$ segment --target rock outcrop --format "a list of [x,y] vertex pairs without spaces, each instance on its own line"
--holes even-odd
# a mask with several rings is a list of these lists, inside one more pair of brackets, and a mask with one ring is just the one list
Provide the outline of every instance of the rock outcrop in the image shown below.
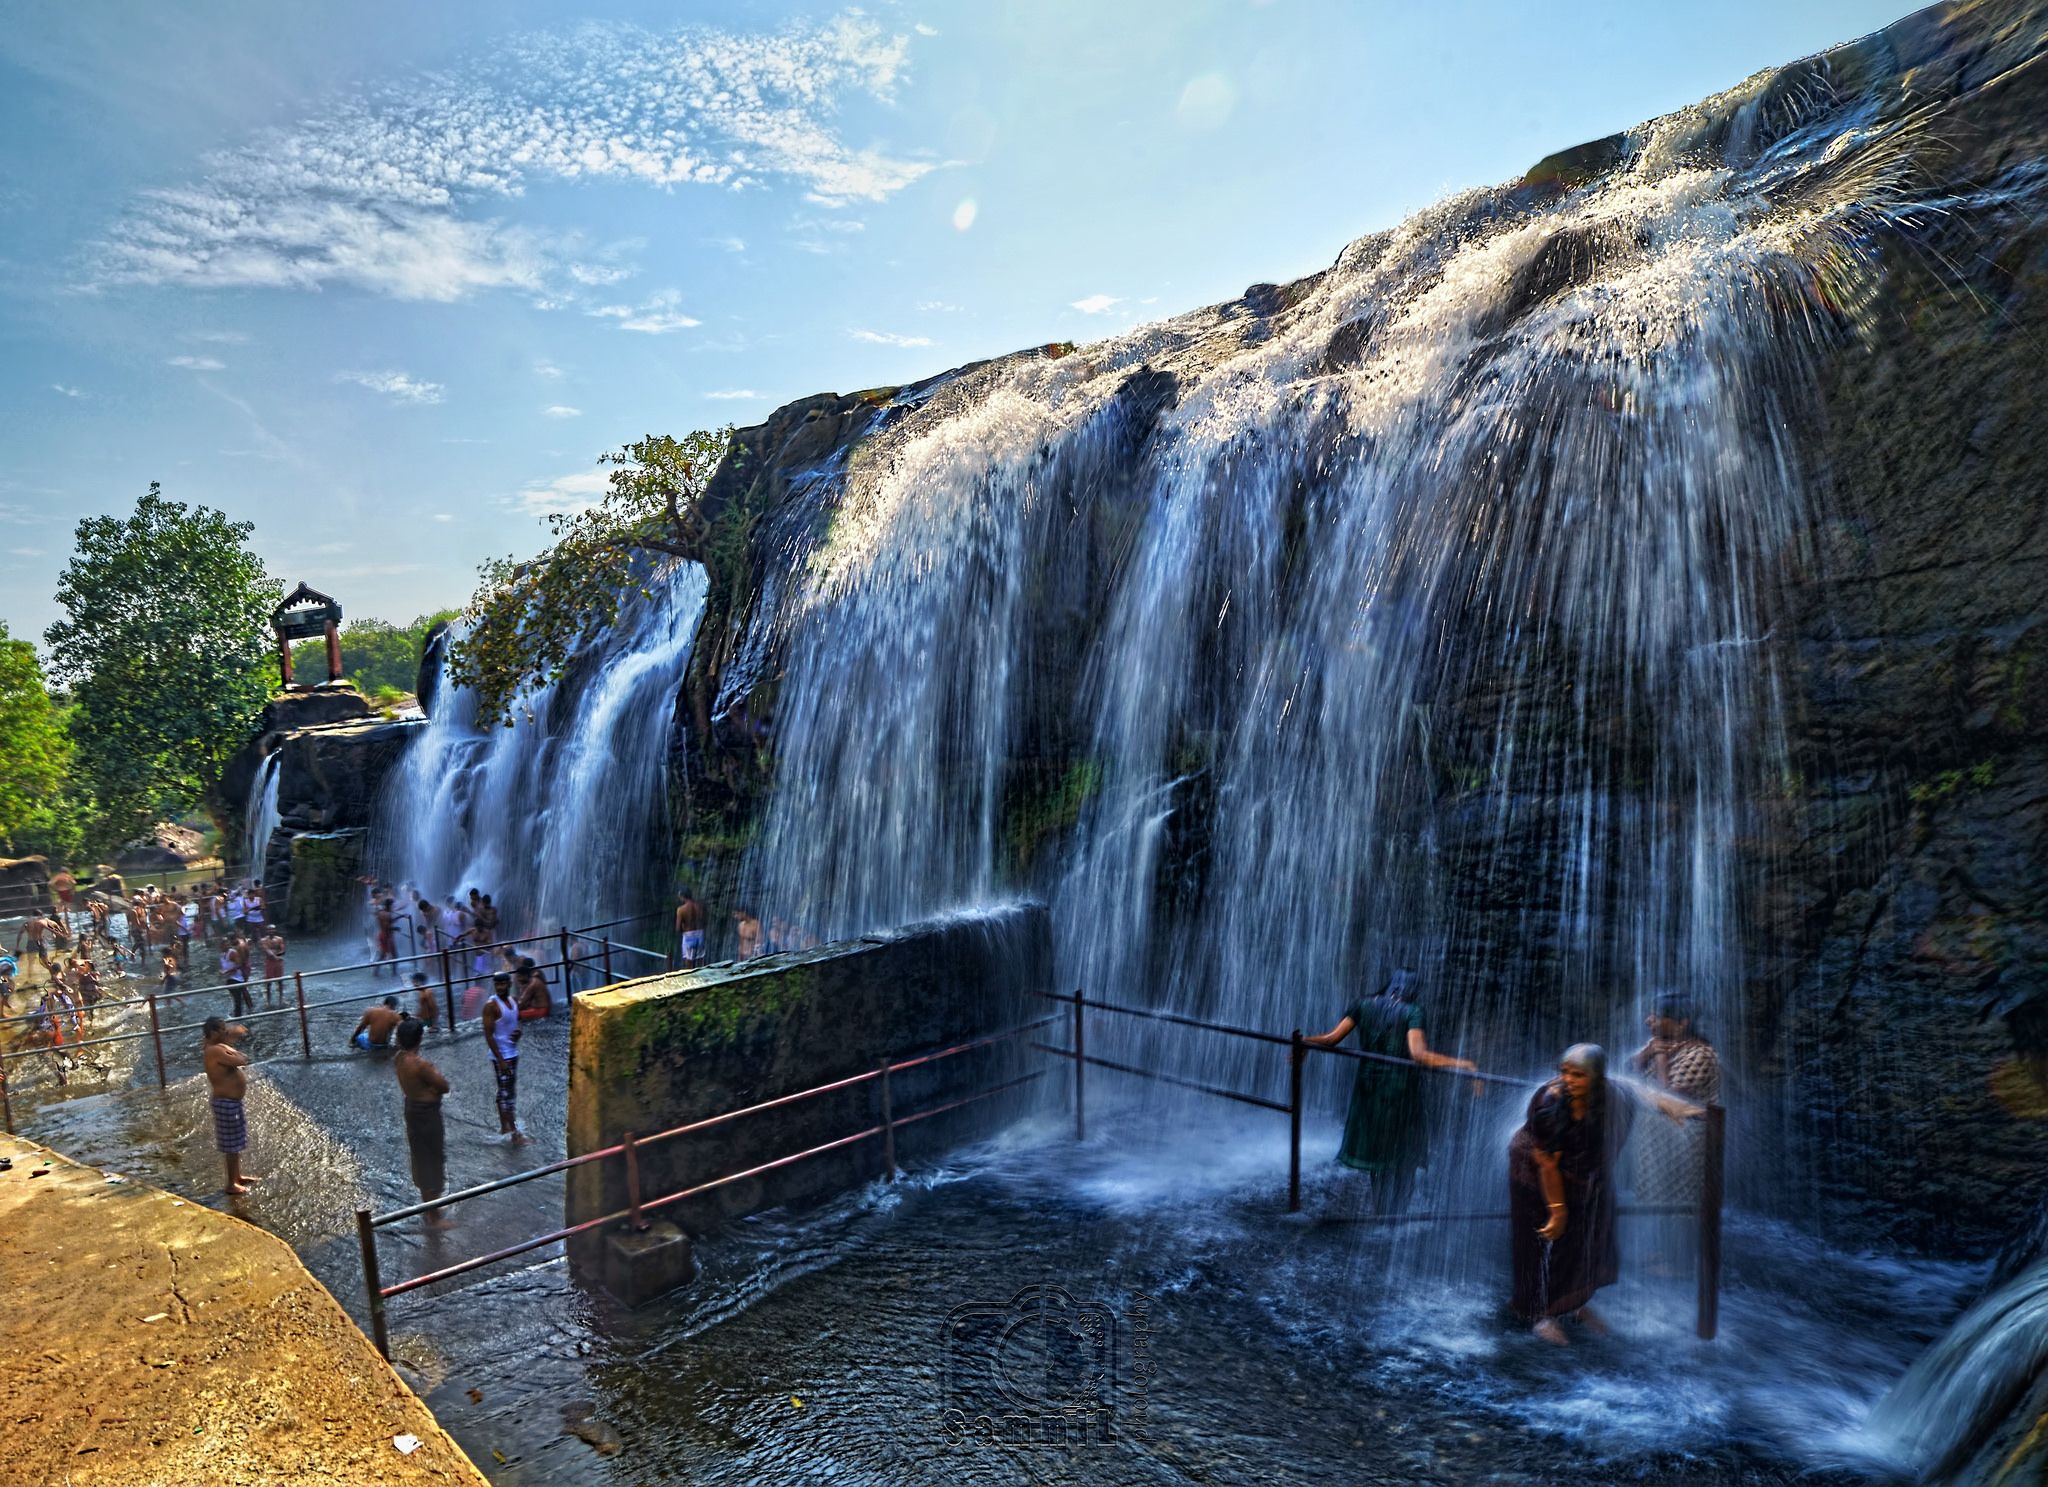
[[358,901],[353,880],[361,871],[382,785],[422,723],[418,720],[385,720],[360,692],[346,687],[280,695],[266,707],[260,730],[236,756],[208,798],[209,807],[232,842],[244,839],[249,798],[261,771],[276,761],[276,827],[259,849],[262,860],[250,867],[262,876],[289,929],[303,933],[331,929]]

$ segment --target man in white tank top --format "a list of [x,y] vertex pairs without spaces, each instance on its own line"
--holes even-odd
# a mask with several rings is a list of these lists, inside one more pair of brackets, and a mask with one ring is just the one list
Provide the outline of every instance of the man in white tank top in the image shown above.
[[514,1145],[526,1145],[530,1139],[518,1127],[516,1117],[517,1046],[521,1033],[517,1007],[512,997],[510,975],[498,974],[493,977],[492,995],[482,1008],[482,1023],[496,1084],[496,1104],[502,1133]]

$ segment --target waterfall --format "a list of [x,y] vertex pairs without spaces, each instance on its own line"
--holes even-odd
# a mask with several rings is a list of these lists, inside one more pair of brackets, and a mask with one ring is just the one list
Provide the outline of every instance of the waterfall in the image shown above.
[[[1061,985],[1256,1027],[1319,1031],[1399,964],[1420,972],[1434,1043],[1532,1074],[1580,1037],[1632,1049],[1659,994],[1685,992],[1740,1082],[1746,917],[1770,882],[1753,846],[1789,775],[1772,630],[1783,576],[1804,558],[1815,498],[1785,434],[1808,404],[1817,341],[1855,328],[1857,236],[1887,197],[1896,155],[1854,104],[1761,105],[1762,84],[1644,130],[1612,178],[1544,201],[1525,189],[1468,192],[1348,248],[1328,273],[1058,356],[967,370],[862,440],[821,539],[795,559],[797,581],[773,616],[788,655],[775,712],[775,785],[748,872],[763,913],[829,937],[872,930],[1034,884],[1053,899]],[[1148,1039],[1152,1062],[1275,1099],[1285,1080],[1269,1051],[1224,1040]],[[1493,1152],[1517,1114],[1497,1102],[1466,1117],[1460,1141]],[[1767,1100],[1737,1110],[1735,1143],[1779,1145]],[[1865,132],[1848,162],[1829,146],[1854,125]]]
[[696,565],[680,565],[653,580],[648,600],[634,602],[613,632],[598,638],[563,678],[525,703],[532,718],[487,731],[477,727],[474,693],[444,687],[429,722],[385,787],[375,860],[386,878],[411,884],[436,903],[475,887],[493,895],[509,928],[522,931],[589,924],[657,903],[668,887],[666,871],[651,868],[655,838],[666,820],[666,763],[675,724],[676,701],[705,599],[705,575]]
[[263,761],[253,779],[244,814],[245,832],[241,862],[245,864],[248,878],[268,884],[267,857],[271,839],[279,823],[278,794],[281,754],[274,752]]
[[1923,1480],[1951,1480],[2002,1421],[2008,1419],[2026,1391],[2048,1373],[2048,1258],[2041,1258],[1990,1291],[1930,1349],[1918,1359],[1874,1411],[1867,1428],[1868,1439],[1880,1451],[1912,1469]]

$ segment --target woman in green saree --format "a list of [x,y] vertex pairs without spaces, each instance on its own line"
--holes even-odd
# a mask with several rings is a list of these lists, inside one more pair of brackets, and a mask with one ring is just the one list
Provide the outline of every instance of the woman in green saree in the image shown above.
[[1415,974],[1397,969],[1377,995],[1353,1004],[1331,1031],[1303,1040],[1318,1047],[1335,1047],[1355,1029],[1360,1051],[1378,1057],[1357,1062],[1338,1162],[1372,1176],[1371,1198],[1375,1211],[1385,1214],[1401,1212],[1407,1205],[1416,1172],[1427,1159],[1422,1068],[1477,1071],[1472,1061],[1435,1052],[1428,1045],[1421,1011],[1414,998]]

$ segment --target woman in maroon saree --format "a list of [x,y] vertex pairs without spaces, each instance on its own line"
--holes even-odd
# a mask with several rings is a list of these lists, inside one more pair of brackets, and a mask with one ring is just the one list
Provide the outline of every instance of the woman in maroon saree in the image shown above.
[[1605,1052],[1597,1045],[1579,1044],[1565,1051],[1557,1078],[1541,1087],[1531,1099],[1525,1123],[1509,1143],[1509,1171],[1513,1266],[1513,1311],[1546,1341],[1563,1345],[1567,1340],[1558,1319],[1571,1314],[1598,1331],[1605,1326],[1588,1305],[1595,1291],[1617,1280],[1620,1266],[1613,1168],[1642,1103],[1651,1103],[1675,1121],[1700,1116],[1704,1109],[1663,1091],[1643,1089],[1607,1080]]

